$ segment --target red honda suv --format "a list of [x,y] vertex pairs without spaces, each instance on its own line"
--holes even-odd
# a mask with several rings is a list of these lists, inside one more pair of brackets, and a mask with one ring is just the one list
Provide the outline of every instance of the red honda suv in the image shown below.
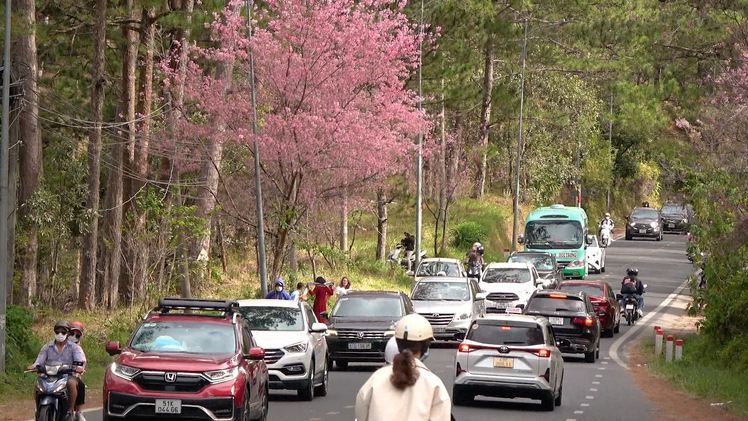
[[266,420],[268,411],[268,374],[264,359],[264,350],[258,346],[239,311],[238,303],[234,301],[176,298],[161,298],[157,306],[146,315],[132,334],[123,349],[117,341],[108,341],[105,348],[110,355],[119,355],[106,371],[103,390],[104,405],[103,416],[104,421],[122,420],[179,419],[220,421],[249,420]]
[[556,288],[561,290],[570,291],[576,293],[583,291],[587,293],[600,320],[602,328],[602,335],[608,337],[613,337],[615,333],[619,333],[621,316],[619,303],[616,298],[616,294],[610,284],[604,281],[578,280],[568,280],[560,283]]

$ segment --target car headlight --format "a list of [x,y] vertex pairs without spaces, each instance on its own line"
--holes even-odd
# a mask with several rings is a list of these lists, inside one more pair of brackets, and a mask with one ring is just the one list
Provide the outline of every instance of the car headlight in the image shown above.
[[582,260],[576,259],[578,260],[573,260],[573,261],[569,263],[568,268],[581,268],[583,267],[583,263]]
[[632,222],[628,224],[632,227],[635,227],[636,225],[636,223],[634,222]]
[[306,342],[302,342],[294,344],[283,348],[290,353],[305,353],[308,347],[308,343]]
[[681,222],[685,224],[686,223],[688,223],[688,219],[687,218],[683,218]]
[[334,329],[328,329],[325,333],[325,335],[329,337],[332,336],[337,337],[338,334],[336,330]]
[[384,336],[386,337],[390,337],[395,335],[395,331],[393,330],[388,330],[384,332]]
[[650,226],[653,228],[657,228],[659,226],[659,222],[655,221],[654,221],[650,223]]
[[234,368],[218,370],[204,372],[203,375],[210,383],[220,383],[232,380],[237,377],[239,372],[238,367],[234,367]]
[[141,370],[136,368],[116,363],[112,363],[110,367],[112,373],[117,376],[127,380],[131,380],[140,373]]

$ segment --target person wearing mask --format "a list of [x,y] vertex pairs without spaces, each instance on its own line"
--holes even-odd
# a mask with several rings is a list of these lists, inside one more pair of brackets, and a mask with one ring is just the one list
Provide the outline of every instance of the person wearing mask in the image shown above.
[[292,291],[290,295],[292,300],[296,302],[307,299],[306,298],[306,291],[304,291],[304,285],[302,282],[298,282],[294,291]]
[[[78,378],[79,384],[78,396],[74,408],[74,421],[86,421],[81,411],[81,407],[85,404],[85,393],[86,389],[85,384],[82,379],[82,375],[85,370],[85,364],[83,367],[83,372],[73,374]],[[69,324],[70,328],[69,333],[69,340],[76,344],[80,345],[84,331],[84,325],[79,321],[71,321]],[[84,361],[87,360],[84,352]]]
[[430,343],[434,340],[432,326],[423,316],[416,314],[409,314],[400,319],[395,326],[395,338],[399,352],[394,357],[391,365],[387,365],[377,370],[360,389],[356,397],[355,414],[357,421],[384,421],[397,420],[420,421],[449,421],[451,417],[451,400],[448,392],[441,379],[427,368],[423,362],[428,356]]
[[335,289],[335,293],[338,297],[342,296],[346,294],[350,291],[351,287],[351,285],[349,279],[345,276],[344,275],[341,279],[340,284]]
[[291,296],[284,290],[284,282],[282,278],[277,278],[274,283],[274,290],[268,293],[265,298],[268,299],[291,300]]
[[[68,340],[70,328],[68,321],[61,320],[56,323],[54,327],[54,339],[42,346],[38,355],[34,363],[26,368],[30,371],[36,371],[38,366],[42,366],[48,363],[55,362],[68,365],[74,365],[76,373],[82,373],[86,361],[84,353],[78,344]],[[67,411],[63,421],[74,421],[74,406],[78,399],[78,392],[80,379],[75,376],[69,376],[67,382],[68,408],[60,408]]]
[[308,283],[309,293],[314,296],[313,310],[317,318],[321,323],[326,321],[320,314],[327,311],[327,301],[330,296],[334,295],[335,292],[331,285],[327,284],[325,279],[319,275],[313,283]]

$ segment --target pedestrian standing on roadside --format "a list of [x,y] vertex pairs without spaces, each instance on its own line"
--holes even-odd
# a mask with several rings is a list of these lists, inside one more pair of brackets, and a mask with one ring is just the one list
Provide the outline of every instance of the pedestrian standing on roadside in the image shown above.
[[335,294],[339,297],[340,297],[348,293],[351,289],[351,284],[348,278],[349,277],[343,276],[341,279],[340,284],[335,289]]
[[[306,293],[304,290],[304,285],[302,282],[298,282],[296,286],[296,289],[290,293],[291,299],[296,302],[297,302],[303,299],[305,300],[306,298]],[[303,296],[304,298],[301,297]]]
[[323,322],[327,321],[320,314],[327,311],[327,301],[330,296],[334,295],[335,292],[330,284],[328,284],[324,278],[319,275],[315,280],[315,282],[309,283],[307,285],[310,294],[314,296],[313,310],[319,321]]
[[284,289],[284,282],[282,278],[277,278],[274,283],[274,290],[269,292],[265,297],[267,299],[292,300],[291,296]]

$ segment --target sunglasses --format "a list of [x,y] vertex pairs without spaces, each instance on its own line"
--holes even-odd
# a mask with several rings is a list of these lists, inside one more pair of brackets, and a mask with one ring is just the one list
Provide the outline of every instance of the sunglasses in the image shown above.
[[68,334],[68,331],[65,329],[56,329],[53,331],[57,334]]
[[71,331],[71,336],[73,336],[77,338],[81,338],[82,334],[80,331]]

